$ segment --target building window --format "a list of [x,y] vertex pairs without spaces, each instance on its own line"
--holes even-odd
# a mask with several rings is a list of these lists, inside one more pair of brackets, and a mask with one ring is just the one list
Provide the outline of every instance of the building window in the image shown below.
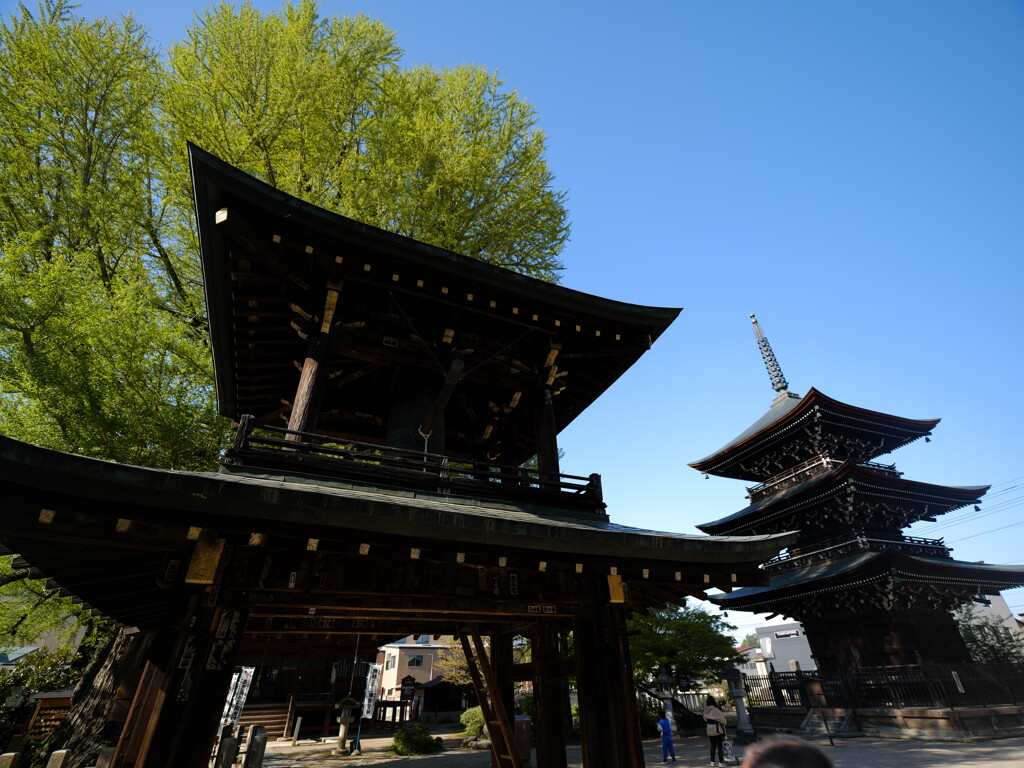
[[422,667],[423,665],[424,658],[422,654],[417,654],[409,656],[407,664],[410,667]]
[[387,670],[393,669],[395,667],[395,663],[396,657],[393,655],[389,655],[386,657],[385,668]]

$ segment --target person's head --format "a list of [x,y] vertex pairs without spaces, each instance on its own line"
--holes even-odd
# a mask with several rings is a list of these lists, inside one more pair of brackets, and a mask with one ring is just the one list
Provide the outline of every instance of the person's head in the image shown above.
[[746,750],[745,757],[741,768],[833,768],[833,763],[825,753],[816,746],[796,737],[777,735],[760,740]]
[[717,703],[714,697],[709,694],[706,699],[706,707],[718,707]]

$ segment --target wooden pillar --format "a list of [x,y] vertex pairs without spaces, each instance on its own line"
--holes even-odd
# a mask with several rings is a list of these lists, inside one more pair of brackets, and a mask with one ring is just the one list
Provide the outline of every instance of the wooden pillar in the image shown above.
[[166,698],[168,673],[152,661],[148,661],[135,691],[129,711],[112,759],[110,764],[116,768],[126,768],[134,765],[147,754],[158,718]]
[[139,768],[207,768],[235,666],[235,659],[248,615],[248,606],[229,606],[216,609],[211,622],[207,624],[208,615],[205,611],[195,627],[187,636],[166,696],[166,703],[154,730],[147,756]]
[[638,767],[644,765],[643,748],[635,683],[628,639],[627,614],[625,606],[620,604],[606,605],[607,623],[611,631],[615,649],[615,657],[612,661],[613,665],[614,682],[617,692],[614,699],[610,699],[610,703],[621,717],[620,727],[628,754],[636,758]]
[[574,624],[583,762],[589,768],[643,768],[644,760],[635,690],[626,635],[624,605],[609,605],[606,588],[603,600],[599,600],[588,614],[577,619]]
[[331,284],[328,289],[320,327],[311,331],[308,341],[307,352],[305,357],[288,424],[288,429],[301,432],[314,432],[316,427],[328,373],[327,365],[329,361],[333,334],[333,320],[341,284]]
[[159,707],[152,709],[139,755],[133,762],[122,763],[137,768],[207,768],[235,665],[235,660],[248,616],[248,604],[232,604],[224,601],[223,581],[230,570],[233,551],[211,531],[203,531],[196,543],[185,577],[182,599],[187,599],[187,606],[179,613],[173,646],[163,667],[165,679],[151,688],[160,690]]
[[532,659],[534,667],[534,700],[536,707],[536,716],[534,720],[534,733],[536,748],[537,768],[566,768],[566,745],[561,681],[554,672],[559,658],[558,633],[551,623],[540,620],[534,626],[532,637]]
[[535,409],[535,421],[538,470],[542,473],[557,476],[560,472],[557,441],[557,428],[555,418],[553,400],[550,389],[543,389],[538,394]]
[[[514,682],[511,674],[514,661],[513,649],[514,633],[496,633],[491,636],[491,663],[498,689],[494,694],[500,698],[510,721],[509,726],[513,735],[515,731],[515,709]],[[509,746],[510,749],[516,749],[514,740]],[[492,752],[492,766],[498,767],[494,761],[494,757]]]

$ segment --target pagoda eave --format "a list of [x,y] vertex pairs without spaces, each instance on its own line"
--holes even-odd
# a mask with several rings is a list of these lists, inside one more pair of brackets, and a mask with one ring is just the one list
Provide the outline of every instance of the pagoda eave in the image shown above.
[[890,550],[881,552],[862,552],[773,576],[769,586],[744,588],[712,597],[712,601],[723,608],[756,612],[770,612],[782,604],[793,605],[814,598],[861,590],[867,585],[883,580],[891,580],[894,585],[905,590],[913,590],[919,586],[939,588],[961,596],[965,600],[976,594],[992,593],[1024,585],[1024,568],[967,562],[937,557],[921,557]]
[[861,465],[845,462],[800,483],[763,498],[726,518],[695,526],[708,535],[746,535],[755,530],[761,532],[794,530],[807,525],[806,513],[831,499],[839,499],[849,518],[843,521],[846,525],[870,527],[878,523],[857,510],[864,504],[883,504],[890,508],[891,519],[884,522],[887,527],[902,528],[923,519],[929,519],[980,501],[991,486],[946,486],[907,480],[895,474],[880,472]]
[[[761,468],[760,459],[788,441],[807,440],[806,434],[815,424],[836,435],[845,435],[867,444],[853,460],[867,461],[928,435],[939,424],[939,419],[915,420],[855,407],[833,399],[812,388],[801,398],[793,396],[777,398],[771,409],[740,435],[718,451],[689,465],[703,473],[744,480],[765,481],[777,471]],[[824,452],[819,448],[809,448],[809,455]],[[844,460],[852,457],[842,455],[834,457]]]

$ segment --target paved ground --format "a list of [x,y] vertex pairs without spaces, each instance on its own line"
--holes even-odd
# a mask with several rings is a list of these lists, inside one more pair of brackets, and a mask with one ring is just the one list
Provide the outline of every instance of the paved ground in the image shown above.
[[[814,738],[815,742],[825,750],[838,768],[1024,768],[1024,737],[965,744],[961,743],[891,740],[862,737],[837,739],[835,746],[830,746],[827,738]],[[489,752],[460,749],[461,736],[455,726],[431,727],[431,732],[444,738],[444,752],[428,756],[400,757],[387,752],[392,743],[391,734],[372,734],[362,739],[364,755],[336,757],[330,755],[331,744],[301,743],[296,748],[287,744],[272,744],[267,750],[266,768],[361,768],[365,766],[417,768],[489,768]],[[682,766],[705,766],[709,764],[706,738],[676,739],[677,763]],[[661,765],[660,741],[645,741],[646,765]],[[569,768],[583,768],[579,747],[570,747],[567,754]],[[742,746],[736,750],[742,758]]]

